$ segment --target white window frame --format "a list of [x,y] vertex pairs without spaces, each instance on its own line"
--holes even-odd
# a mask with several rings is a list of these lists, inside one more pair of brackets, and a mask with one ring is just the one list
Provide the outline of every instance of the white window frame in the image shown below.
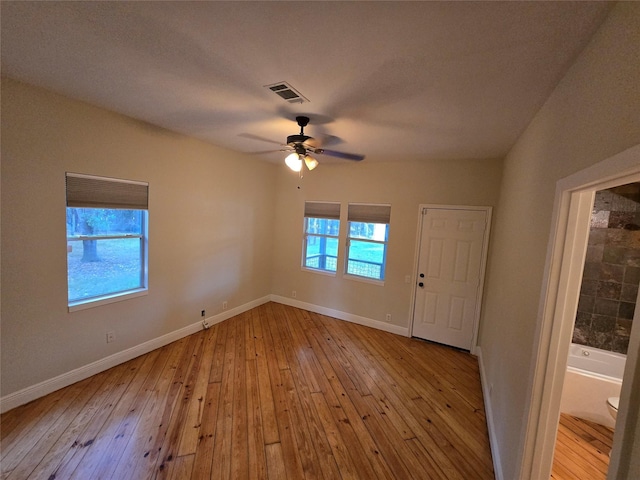
[[[386,269],[388,248],[391,204],[380,204],[348,203],[348,209],[347,228],[345,245],[346,251],[344,263],[344,277],[350,279],[378,285],[384,285],[386,276]],[[376,278],[364,275],[359,275],[355,273],[349,273],[350,251],[352,241],[379,244],[384,246],[382,263],[380,265],[381,278]],[[385,237],[385,241],[368,239],[356,237],[351,237],[351,223],[369,223],[386,225]]]
[[[148,183],[66,172],[67,208],[123,209],[141,211],[141,233],[108,235],[79,235],[67,236],[67,246],[69,241],[96,240],[110,240],[138,238],[140,242],[140,258],[141,262],[140,281],[140,287],[71,301],[67,298],[69,312],[82,310],[141,296],[148,294]],[[67,283],[69,280],[69,275],[67,270]]]
[[[303,226],[303,239],[301,267],[303,270],[330,276],[336,276],[338,269],[338,260],[340,229],[338,225],[338,233],[335,235],[311,233],[308,232],[308,219],[314,219],[337,220],[340,225],[340,214],[341,204],[337,202],[306,201],[305,206]],[[325,268],[318,268],[306,266],[308,241],[309,236],[320,237],[327,239],[335,239],[338,243],[336,257],[336,270],[329,270]]]

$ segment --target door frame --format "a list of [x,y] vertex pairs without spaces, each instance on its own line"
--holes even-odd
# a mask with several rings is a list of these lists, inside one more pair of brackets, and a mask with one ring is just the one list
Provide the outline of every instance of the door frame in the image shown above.
[[[595,191],[640,180],[640,144],[558,181],[556,187],[552,225],[546,259],[535,340],[530,389],[527,409],[528,415],[524,433],[520,478],[525,479],[550,478],[560,410],[560,403],[567,363],[588,239],[589,224]],[[631,334],[612,453],[609,468],[608,478],[616,478],[619,472],[629,468],[632,457],[634,439],[640,429],[637,399],[633,409],[629,409],[634,378],[640,374],[640,364],[637,352],[640,341],[640,309],[636,309]]]
[[480,316],[483,299],[486,267],[487,263],[488,249],[493,207],[487,206],[452,205],[432,204],[420,204],[418,210],[418,217],[415,248],[414,255],[414,262],[412,272],[412,287],[410,300],[408,337],[413,336],[416,296],[416,287],[417,283],[420,249],[422,238],[422,230],[425,215],[423,213],[425,209],[456,210],[484,211],[486,215],[486,221],[482,249],[480,269],[480,281],[478,287],[476,309],[474,316],[473,335],[471,345],[470,353],[476,355]]

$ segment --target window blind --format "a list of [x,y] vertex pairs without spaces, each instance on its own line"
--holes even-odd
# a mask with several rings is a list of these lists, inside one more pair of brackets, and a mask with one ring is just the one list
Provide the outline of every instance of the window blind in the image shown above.
[[348,204],[348,221],[353,222],[389,224],[390,220],[391,205],[387,204]]
[[321,202],[305,201],[305,207],[304,216],[308,217],[340,220],[340,203]]
[[67,207],[94,208],[129,209],[148,210],[148,183],[71,173],[66,173],[66,189]]

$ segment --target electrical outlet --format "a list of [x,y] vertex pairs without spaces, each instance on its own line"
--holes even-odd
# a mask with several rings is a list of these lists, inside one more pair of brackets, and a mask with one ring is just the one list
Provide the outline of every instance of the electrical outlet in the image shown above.
[[298,293],[294,290],[293,289],[291,296],[293,297],[291,298],[296,298],[297,294]]
[[223,301],[222,304],[222,309],[225,310],[228,308],[228,303],[227,301]]
[[410,275],[406,275],[405,278],[405,282],[406,284],[410,284],[411,283],[411,279]]
[[106,339],[107,343],[110,343],[115,341],[115,332],[113,331],[108,331],[106,335]]
[[387,313],[386,316],[386,320],[387,322],[391,322],[392,317],[390,313]]
[[205,317],[205,310],[202,310],[201,312],[201,316],[204,317]]

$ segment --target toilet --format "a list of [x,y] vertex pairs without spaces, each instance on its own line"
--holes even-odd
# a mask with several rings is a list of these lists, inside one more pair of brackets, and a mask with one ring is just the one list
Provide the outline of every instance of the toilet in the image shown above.
[[618,409],[619,405],[619,397],[609,397],[606,402],[607,403],[607,407],[610,413],[614,420],[617,418]]

